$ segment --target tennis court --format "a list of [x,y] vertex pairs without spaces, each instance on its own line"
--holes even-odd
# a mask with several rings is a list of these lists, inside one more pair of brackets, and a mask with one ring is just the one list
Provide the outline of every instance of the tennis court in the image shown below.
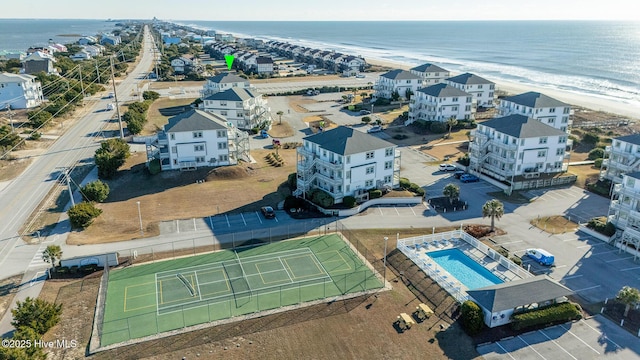
[[318,237],[287,241],[243,249],[231,250],[148,264],[110,271],[100,345],[105,346],[155,334],[195,325],[336,296],[379,288],[383,286],[381,279],[375,275],[337,234]]

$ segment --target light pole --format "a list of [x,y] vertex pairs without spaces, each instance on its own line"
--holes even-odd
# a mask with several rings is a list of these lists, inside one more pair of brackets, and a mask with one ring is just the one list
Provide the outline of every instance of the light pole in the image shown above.
[[139,218],[140,227],[140,231],[142,236],[144,235],[142,219],[141,214],[140,205],[140,201],[137,201],[137,206]]
[[387,249],[387,245],[388,237],[384,237],[384,253],[383,262],[384,266],[383,275],[383,285],[384,287],[384,282],[386,282],[386,267]]

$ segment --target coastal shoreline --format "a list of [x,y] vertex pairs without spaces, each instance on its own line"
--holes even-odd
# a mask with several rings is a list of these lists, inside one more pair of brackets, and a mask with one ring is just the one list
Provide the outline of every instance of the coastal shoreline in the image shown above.
[[[514,82],[510,82],[502,80],[496,81],[490,78],[487,79],[496,82],[496,89],[507,93],[513,95],[519,94],[531,91],[539,92],[571,105],[591,110],[604,112],[634,120],[640,119],[640,108],[632,105],[609,99],[602,98],[595,95],[578,94],[570,91],[550,88],[528,84]],[[368,64],[397,69],[408,70],[414,66],[406,63],[376,58],[366,58]],[[459,74],[451,72],[452,77]],[[476,75],[484,77],[481,73]]]

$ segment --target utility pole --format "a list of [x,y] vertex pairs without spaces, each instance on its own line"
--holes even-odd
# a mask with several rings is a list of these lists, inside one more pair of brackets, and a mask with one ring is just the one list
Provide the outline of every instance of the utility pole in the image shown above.
[[83,101],[85,97],[85,93],[83,83],[82,71],[82,67],[80,63],[78,67],[79,71],[79,76],[81,88],[82,98]]
[[97,77],[97,82],[100,83],[101,83],[100,73],[99,72],[98,63],[97,58],[95,64],[95,65]]
[[113,87],[115,103],[115,105],[118,121],[120,134],[120,138],[124,140],[124,135],[122,122],[120,114],[118,100],[115,81],[114,74],[113,61],[113,57],[110,57],[111,78]]
[[75,206],[73,195],[71,188],[71,183],[72,179],[70,177],[70,173],[71,169],[66,167],[61,167],[65,180],[66,181],[72,207]]
[[11,107],[8,103],[6,106],[7,111],[7,115],[8,115],[11,126],[12,132],[13,134],[15,131],[15,130],[13,122],[13,110],[12,112]]
[[384,253],[383,264],[384,268],[383,271],[383,286],[386,281],[386,270],[387,248],[388,237],[384,237]]

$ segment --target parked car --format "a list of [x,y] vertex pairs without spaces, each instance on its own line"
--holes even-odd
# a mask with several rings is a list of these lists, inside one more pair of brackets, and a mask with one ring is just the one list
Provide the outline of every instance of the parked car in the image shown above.
[[357,73],[356,78],[365,78],[365,75],[363,74],[358,74]]
[[555,260],[553,255],[545,250],[541,249],[537,248],[539,249],[526,249],[526,250],[525,254],[529,257],[533,259],[540,264],[550,266],[554,264],[554,260]]
[[261,208],[261,211],[264,217],[268,219],[273,218],[275,218],[275,213],[274,209],[270,206],[266,206]]
[[378,125],[376,125],[367,130],[368,133],[374,133],[383,131],[383,130],[382,126]]
[[442,171],[453,171],[457,170],[457,167],[455,165],[451,164],[444,163],[439,165],[439,170]]
[[264,139],[269,138],[269,135],[266,130],[265,131],[264,129],[260,131],[260,137]]
[[471,174],[465,174],[460,177],[460,181],[464,183],[473,182],[477,182],[481,180],[475,175]]
[[467,173],[463,170],[457,169],[459,170],[455,170],[453,175],[456,179],[460,179],[461,176]]
[[114,109],[115,107],[113,103],[108,103],[107,106],[106,110],[109,111],[115,110]]
[[360,115],[366,115],[371,114],[371,111],[367,110],[363,110],[365,109],[361,110],[360,111]]

